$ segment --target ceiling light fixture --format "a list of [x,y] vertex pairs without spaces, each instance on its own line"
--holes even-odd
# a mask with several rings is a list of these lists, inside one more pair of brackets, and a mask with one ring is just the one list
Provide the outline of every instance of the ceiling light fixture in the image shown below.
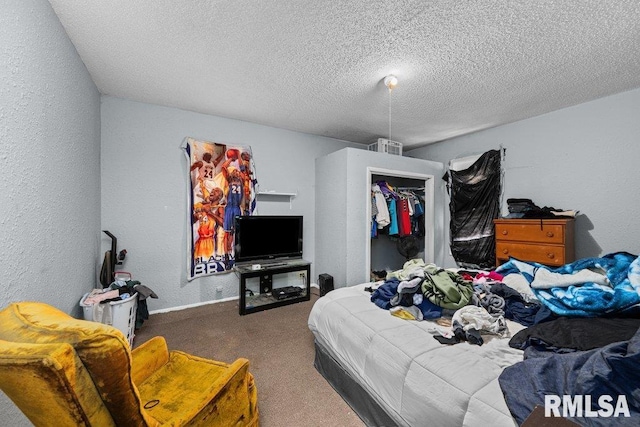
[[391,93],[393,89],[397,86],[398,82],[398,78],[394,75],[390,74],[384,78],[384,83],[388,90],[389,97],[388,102],[388,109],[389,125],[388,140],[391,141]]
[[398,82],[398,80],[396,76],[389,74],[391,75],[387,75],[384,79],[384,83],[390,92],[397,86]]

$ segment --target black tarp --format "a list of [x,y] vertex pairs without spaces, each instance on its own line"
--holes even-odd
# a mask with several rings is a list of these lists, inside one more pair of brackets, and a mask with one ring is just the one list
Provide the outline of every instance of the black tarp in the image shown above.
[[450,194],[450,240],[451,252],[459,267],[488,269],[495,267],[495,233],[493,219],[500,216],[501,170],[501,150],[490,150],[483,154],[479,159],[466,169],[458,171],[449,170],[445,178],[448,182]]

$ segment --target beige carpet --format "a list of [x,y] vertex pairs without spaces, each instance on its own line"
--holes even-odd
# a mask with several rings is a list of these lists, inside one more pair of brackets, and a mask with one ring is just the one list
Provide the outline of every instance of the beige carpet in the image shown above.
[[[312,289],[311,301],[303,302],[242,316],[238,315],[238,301],[222,302],[173,312],[154,314],[135,332],[134,347],[157,335],[164,335],[170,349],[180,350],[196,355],[229,363],[239,357],[244,357],[250,360],[250,370],[254,376],[257,385],[261,427],[311,426],[334,426],[347,427],[364,425],[362,421],[313,367],[314,352],[313,337],[307,326],[308,315],[317,296],[318,289]],[[149,309],[153,312],[153,300],[149,300]]]

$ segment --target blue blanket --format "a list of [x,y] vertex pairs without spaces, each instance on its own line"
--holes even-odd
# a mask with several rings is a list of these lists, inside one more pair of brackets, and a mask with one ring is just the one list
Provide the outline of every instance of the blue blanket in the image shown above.
[[513,258],[496,269],[499,274],[519,273],[531,284],[538,269],[543,268],[555,273],[566,274],[573,274],[584,269],[589,269],[602,272],[608,278],[610,286],[602,285],[590,282],[566,287],[553,287],[549,289],[532,289],[537,298],[552,311],[560,316],[594,317],[621,311],[640,303],[640,257],[624,252],[617,252],[598,257],[581,259],[557,268],[551,268],[541,264],[521,261]]
[[592,406],[588,409],[595,411],[607,408],[599,407],[599,397],[610,396],[614,399],[613,406],[622,399],[626,401],[629,417],[603,417],[587,418],[568,417],[582,426],[638,426],[640,421],[640,368],[640,330],[628,341],[617,342],[594,350],[563,354],[554,354],[547,357],[528,358],[504,369],[499,378],[499,383],[510,411],[520,425],[537,405],[545,406],[545,395],[569,396],[573,399],[589,395]]

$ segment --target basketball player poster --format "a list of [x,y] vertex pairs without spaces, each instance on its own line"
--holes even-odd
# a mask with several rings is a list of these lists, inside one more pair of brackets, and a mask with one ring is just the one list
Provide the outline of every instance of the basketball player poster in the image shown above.
[[189,177],[188,182],[188,264],[188,280],[217,273],[226,272],[234,267],[234,219],[236,215],[251,215],[256,208],[255,192],[257,183],[251,148],[198,140],[188,137],[181,144],[188,162]]

